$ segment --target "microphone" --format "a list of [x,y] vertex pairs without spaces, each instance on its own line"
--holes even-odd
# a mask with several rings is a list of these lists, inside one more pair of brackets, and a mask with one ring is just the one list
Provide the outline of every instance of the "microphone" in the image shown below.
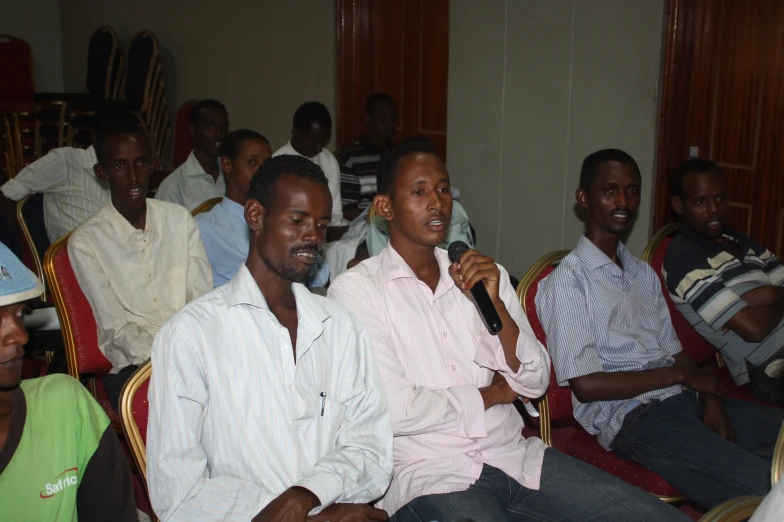
[[[481,281],[474,285],[470,290],[474,303],[480,314],[486,327],[492,334],[496,334],[501,331],[503,326],[500,318],[488,294],[484,284]],[[454,241],[448,248],[448,254],[449,260],[453,263],[457,262],[461,257],[469,248],[465,242],[461,241]]]

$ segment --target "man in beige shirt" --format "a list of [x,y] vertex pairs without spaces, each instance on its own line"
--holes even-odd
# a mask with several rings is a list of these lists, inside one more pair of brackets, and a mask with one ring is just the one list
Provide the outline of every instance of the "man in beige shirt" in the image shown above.
[[149,358],[154,337],[161,325],[175,312],[187,303],[212,289],[212,270],[197,227],[188,210],[179,205],[146,199],[148,180],[153,168],[152,154],[149,142],[142,130],[136,127],[123,126],[102,131],[95,144],[98,163],[94,167],[96,175],[109,184],[112,201],[78,228],[69,239],[68,250],[75,275],[91,306],[97,323],[99,348],[114,367],[103,380],[113,406],[116,410],[121,388],[137,367]]

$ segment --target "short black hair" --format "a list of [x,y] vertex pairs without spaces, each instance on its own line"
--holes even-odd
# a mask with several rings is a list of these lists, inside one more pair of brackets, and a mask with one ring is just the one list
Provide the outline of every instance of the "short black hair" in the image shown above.
[[204,99],[194,104],[191,108],[189,114],[189,120],[190,124],[195,126],[199,124],[200,118],[200,114],[203,109],[219,109],[227,112],[225,105],[218,101],[213,99]]
[[89,121],[89,125],[90,129],[98,132],[105,126],[114,126],[128,124],[139,124],[139,119],[124,101],[118,100],[104,100],[99,103]]
[[231,132],[224,137],[221,143],[220,150],[220,156],[225,156],[232,160],[236,157],[243,142],[250,139],[257,139],[265,142],[269,145],[269,141],[264,136],[257,132],[249,129],[239,129]]
[[285,175],[291,175],[315,181],[329,190],[328,181],[322,169],[317,165],[306,158],[298,155],[280,155],[269,159],[262,164],[252,178],[246,197],[256,199],[264,208],[269,208],[276,196],[276,186],[281,177]]
[[314,124],[324,128],[331,128],[332,124],[331,116],[328,109],[321,102],[312,101],[301,104],[295,112],[293,119],[293,126],[306,134]]
[[400,161],[404,156],[415,153],[424,153],[438,156],[435,146],[428,139],[411,139],[403,142],[396,146],[390,151],[386,155],[380,162],[377,168],[377,187],[378,193],[386,194],[390,194],[393,186],[398,165]]
[[376,93],[372,94],[366,99],[365,108],[365,112],[367,115],[371,115],[374,108],[377,103],[384,103],[396,107],[396,104],[392,97],[385,93],[381,92]]
[[142,127],[135,123],[125,122],[119,122],[105,126],[99,131],[94,144],[94,149],[97,157],[98,163],[102,163],[105,156],[105,144],[108,139],[113,136],[127,134],[142,136],[144,142],[146,142],[151,155],[154,154],[147,134]]
[[714,172],[720,175],[724,179],[725,175],[719,166],[711,160],[699,158],[693,158],[688,160],[672,173],[670,182],[671,190],[674,196],[683,197],[683,179],[690,173],[701,173]]
[[595,179],[599,168],[602,164],[609,162],[617,162],[624,165],[633,165],[636,171],[640,176],[640,171],[636,162],[629,154],[622,150],[618,149],[602,149],[587,156],[583,161],[580,173],[579,188],[586,192],[588,192],[592,183]]

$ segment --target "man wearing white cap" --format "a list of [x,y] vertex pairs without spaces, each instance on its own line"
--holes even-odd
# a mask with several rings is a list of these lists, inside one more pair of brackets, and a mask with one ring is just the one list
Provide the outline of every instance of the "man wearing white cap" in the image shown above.
[[95,521],[100,520],[137,521],[130,471],[111,423],[102,409],[79,382],[68,376],[60,374],[22,381],[21,374],[24,346],[28,339],[24,325],[25,301],[41,296],[43,289],[41,283],[11,252],[4,244],[0,243],[0,492],[0,510],[3,520],[24,521]]

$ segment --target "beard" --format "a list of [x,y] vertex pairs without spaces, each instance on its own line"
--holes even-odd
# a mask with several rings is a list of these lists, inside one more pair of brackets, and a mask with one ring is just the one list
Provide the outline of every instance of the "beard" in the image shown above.
[[304,283],[307,279],[309,270],[307,267],[300,269],[296,268],[293,264],[286,263],[274,264],[271,259],[262,253],[260,253],[260,257],[269,268],[275,273],[286,280],[297,283]]

